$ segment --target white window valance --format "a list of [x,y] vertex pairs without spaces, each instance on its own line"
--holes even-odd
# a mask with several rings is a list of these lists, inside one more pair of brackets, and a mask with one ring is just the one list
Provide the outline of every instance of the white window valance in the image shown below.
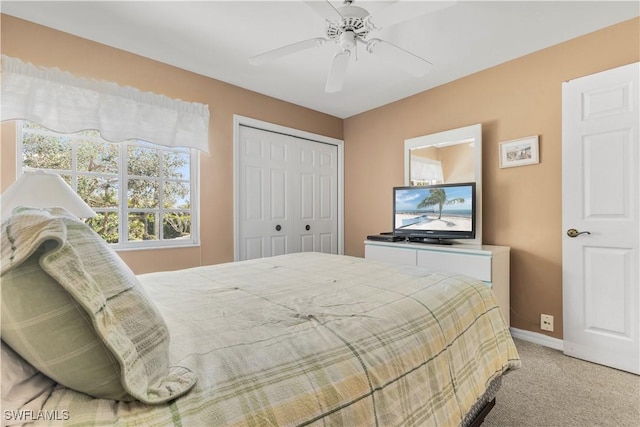
[[122,87],[114,83],[81,78],[55,68],[39,67],[2,54],[1,121],[23,119],[30,120],[54,131],[62,133],[72,133],[84,130],[97,130],[105,140],[116,142],[132,139],[137,139],[167,146],[195,148],[209,154],[209,110],[207,105],[168,98],[163,95],[140,91],[131,87]]
[[415,156],[411,156],[410,170],[411,180],[417,182],[433,184],[444,182],[442,166],[441,161]]

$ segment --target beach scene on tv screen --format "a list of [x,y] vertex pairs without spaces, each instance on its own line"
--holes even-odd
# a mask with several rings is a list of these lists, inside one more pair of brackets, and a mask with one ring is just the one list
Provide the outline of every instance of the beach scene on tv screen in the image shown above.
[[396,191],[395,208],[395,228],[402,230],[432,230],[455,231],[472,231],[472,188],[467,186],[451,186],[453,187],[427,188],[416,187]]

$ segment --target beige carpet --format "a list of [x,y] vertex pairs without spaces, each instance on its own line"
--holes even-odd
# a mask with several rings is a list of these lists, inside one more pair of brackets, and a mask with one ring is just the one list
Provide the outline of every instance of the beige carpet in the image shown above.
[[574,426],[579,427],[601,426],[624,427],[640,427],[640,376],[620,371],[566,356],[562,352],[521,340],[515,340],[523,365],[521,369],[507,374],[504,378],[502,387],[498,393],[495,407],[485,420],[483,427],[519,427],[524,426],[551,427],[555,426],[564,427]]

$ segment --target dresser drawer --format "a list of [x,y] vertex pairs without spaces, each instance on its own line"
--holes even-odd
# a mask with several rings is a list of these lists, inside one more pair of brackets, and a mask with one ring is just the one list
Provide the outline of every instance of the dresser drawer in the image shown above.
[[382,246],[365,245],[365,258],[370,260],[381,261],[397,265],[416,266],[416,250],[412,248],[393,248]]
[[437,271],[448,271],[463,274],[487,282],[492,282],[492,258],[487,256],[439,251],[429,251],[417,250],[417,265]]

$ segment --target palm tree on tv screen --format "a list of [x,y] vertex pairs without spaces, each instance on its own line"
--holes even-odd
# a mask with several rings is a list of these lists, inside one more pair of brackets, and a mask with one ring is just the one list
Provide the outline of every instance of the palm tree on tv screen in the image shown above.
[[445,190],[441,188],[431,189],[429,196],[428,196],[418,204],[417,208],[420,209],[431,206],[437,205],[439,209],[439,214],[438,219],[441,219],[443,206],[446,205],[465,202],[465,198],[456,198],[448,200],[446,194]]

